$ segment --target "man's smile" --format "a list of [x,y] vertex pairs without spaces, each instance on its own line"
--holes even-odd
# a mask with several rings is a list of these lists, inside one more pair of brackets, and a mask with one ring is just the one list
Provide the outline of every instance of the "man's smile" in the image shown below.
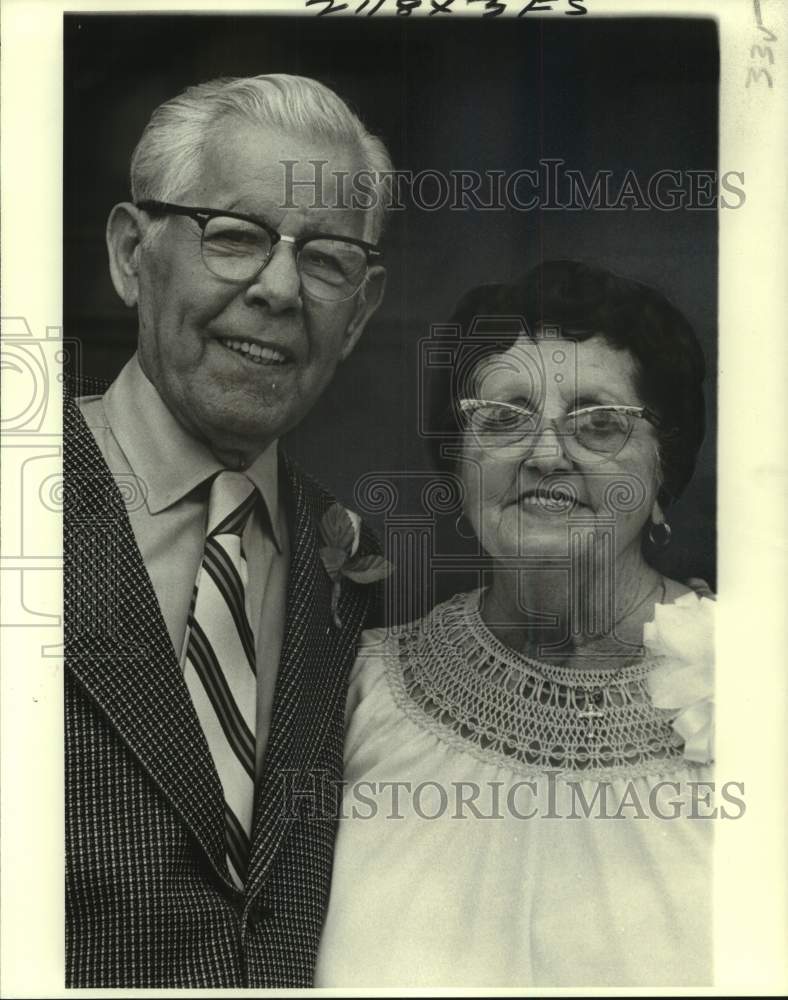
[[225,348],[238,355],[244,360],[259,366],[279,366],[287,364],[293,360],[292,356],[279,348],[242,338],[217,338],[219,343]]

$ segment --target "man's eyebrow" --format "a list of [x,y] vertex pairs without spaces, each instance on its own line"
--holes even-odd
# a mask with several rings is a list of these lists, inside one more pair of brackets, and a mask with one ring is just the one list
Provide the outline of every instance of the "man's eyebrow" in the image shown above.
[[[332,223],[337,221],[329,216],[309,221],[300,235],[301,239],[323,236],[334,236],[339,239],[343,238],[342,234],[338,233]],[[226,208],[218,209],[212,209],[212,211],[232,213],[243,216],[278,232],[280,224],[275,222],[264,214],[270,210],[264,209],[260,211],[248,210],[233,203]],[[271,211],[280,211],[274,207]]]
[[272,228],[277,228],[262,212],[246,209],[242,206],[238,206],[237,203],[232,203],[228,207],[220,209],[214,209],[215,211],[233,213],[247,217],[251,221],[262,223]]
[[[270,225],[269,216],[279,210],[273,202],[269,203],[263,203],[261,208],[257,208],[249,203],[253,200],[242,194],[225,205],[220,207],[216,206],[206,206],[211,208],[216,211],[223,211],[247,216],[256,221],[263,221]],[[261,204],[256,201],[255,205]]]
[[337,231],[338,217],[327,215],[312,219],[307,219],[302,235],[304,237],[328,235],[341,236]]

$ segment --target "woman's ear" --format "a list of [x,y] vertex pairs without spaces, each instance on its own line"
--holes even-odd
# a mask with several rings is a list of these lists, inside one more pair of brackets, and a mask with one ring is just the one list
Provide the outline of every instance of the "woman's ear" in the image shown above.
[[111,276],[115,290],[126,306],[131,307],[137,304],[139,284],[139,262],[143,231],[142,212],[132,203],[124,202],[114,206],[108,220],[106,230],[106,238]]

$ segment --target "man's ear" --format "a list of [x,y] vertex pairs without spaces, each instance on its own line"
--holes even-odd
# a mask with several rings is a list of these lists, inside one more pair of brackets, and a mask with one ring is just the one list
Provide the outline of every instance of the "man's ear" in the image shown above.
[[358,341],[367,323],[378,307],[382,299],[386,282],[386,270],[382,265],[369,268],[362,291],[358,293],[355,313],[349,323],[346,331],[344,344],[339,359],[343,362],[351,353]]
[[130,307],[137,304],[139,284],[139,258],[143,232],[142,227],[143,223],[141,211],[132,203],[124,202],[114,206],[108,220],[106,230],[106,238],[111,276],[116,292],[126,305]]

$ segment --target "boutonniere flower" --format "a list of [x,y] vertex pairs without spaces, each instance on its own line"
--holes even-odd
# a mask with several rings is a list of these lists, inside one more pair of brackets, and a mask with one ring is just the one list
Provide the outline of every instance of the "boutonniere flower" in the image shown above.
[[653,705],[672,712],[671,725],[684,743],[684,756],[691,761],[704,764],[712,761],[714,754],[714,617],[715,601],[689,592],[672,604],[655,606],[655,620],[644,625],[644,646],[659,659],[647,678],[647,686]]
[[393,565],[380,555],[357,556],[361,530],[361,517],[357,514],[334,502],[321,518],[319,529],[323,544],[320,549],[320,555],[325,568],[332,582],[331,610],[335,626],[341,629],[342,623],[338,614],[338,605],[343,577],[359,584],[368,584],[388,577],[393,571]]

